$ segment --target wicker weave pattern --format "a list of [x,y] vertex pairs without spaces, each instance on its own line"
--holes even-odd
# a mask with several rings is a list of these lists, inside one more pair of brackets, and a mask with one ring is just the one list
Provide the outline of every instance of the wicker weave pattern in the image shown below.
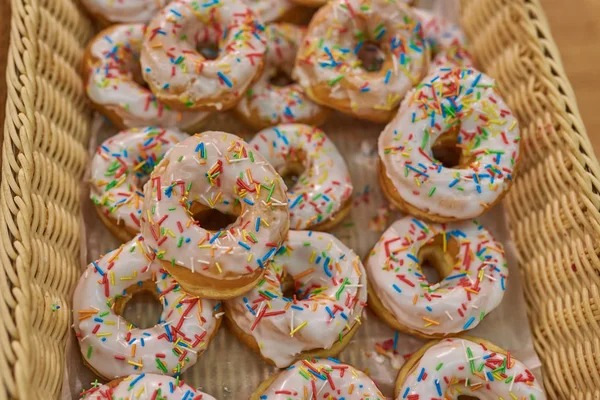
[[[70,325],[70,312],[51,312],[54,303],[69,311],[70,294],[79,274],[79,183],[87,161],[86,146],[88,139],[90,117],[78,68],[84,46],[93,33],[91,25],[72,0],[12,0],[10,53],[7,69],[8,95],[2,152],[2,180],[0,184],[0,209],[4,223],[0,228],[0,398],[57,398],[61,390],[65,343]],[[481,68],[497,79],[509,104],[522,122],[524,155],[519,179],[506,200],[513,238],[517,244],[536,347],[544,362],[545,384],[551,398],[591,399],[600,397],[600,287],[600,212],[600,171],[586,136],[570,86],[567,81],[538,0],[462,0],[462,20]]]
[[[4,223],[0,228],[0,287],[0,398],[57,398],[61,390],[65,344],[70,324],[70,294],[79,274],[79,183],[87,161],[87,146],[90,115],[78,69],[83,48],[92,33],[92,27],[72,2],[52,0],[13,0],[12,5],[11,38],[7,70],[8,94],[2,153],[2,181],[0,187],[0,207]],[[52,312],[52,304],[60,304],[63,312]]]
[[462,0],[462,23],[473,44],[475,54],[483,70],[496,78],[510,106],[518,116],[523,127],[522,142],[524,156],[519,178],[506,201],[511,231],[516,244],[525,282],[525,292],[536,348],[544,364],[544,381],[550,397],[560,399],[574,398],[585,399],[600,398],[600,341],[597,336],[600,331],[600,264],[598,239],[600,235],[600,195],[599,168],[582,124],[572,90],[566,78],[538,0]]

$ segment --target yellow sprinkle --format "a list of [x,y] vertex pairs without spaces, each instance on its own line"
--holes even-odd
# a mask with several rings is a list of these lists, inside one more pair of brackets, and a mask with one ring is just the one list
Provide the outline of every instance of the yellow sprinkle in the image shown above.
[[109,332],[105,333],[97,333],[96,336],[99,337],[111,336],[113,334]]
[[430,324],[439,325],[441,324],[438,321],[432,320],[428,318],[424,317],[422,317],[422,319]]
[[136,367],[143,368],[143,364],[142,363],[138,363],[130,360],[126,361],[131,365],[138,366]]
[[294,334],[302,328],[308,324],[308,321],[305,321],[299,325],[290,332],[290,336],[293,337]]
[[218,262],[215,262],[215,266],[216,266],[220,274],[221,272],[222,274],[222,270]]

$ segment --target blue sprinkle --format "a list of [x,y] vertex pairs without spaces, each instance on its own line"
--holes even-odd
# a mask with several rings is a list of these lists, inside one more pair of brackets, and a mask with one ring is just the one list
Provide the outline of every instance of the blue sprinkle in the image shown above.
[[402,290],[395,284],[392,285],[392,286],[398,293],[402,293]]
[[129,385],[130,388],[134,386],[135,386],[136,383],[145,377],[145,373],[142,373],[136,378],[131,381]]
[[467,328],[474,322],[475,318],[473,315],[466,323],[463,327],[463,330],[469,329]]
[[223,81],[227,86],[231,88],[232,86],[232,84],[230,80],[220,71],[216,73]]

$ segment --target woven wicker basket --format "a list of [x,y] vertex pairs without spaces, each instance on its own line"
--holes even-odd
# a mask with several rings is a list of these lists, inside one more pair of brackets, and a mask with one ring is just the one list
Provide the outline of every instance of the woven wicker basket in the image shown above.
[[[3,223],[0,227],[0,398],[56,398],[60,395],[64,371],[64,351],[70,327],[69,313],[53,313],[53,303],[68,304],[80,270],[80,203],[79,186],[87,161],[87,146],[91,118],[78,68],[84,47],[93,33],[92,25],[73,0],[11,0],[10,41],[6,69],[8,94],[3,138],[0,201]],[[508,102],[521,121],[524,154],[521,175],[506,201],[512,235],[517,246],[535,345],[544,365],[544,381],[550,398],[599,399],[600,393],[600,170],[582,124],[573,93],[566,77],[538,0],[462,0],[462,24],[470,39],[480,67],[496,79]],[[8,16],[7,5],[0,5],[0,17]],[[0,58],[7,45],[0,34]],[[0,30],[10,28],[6,22]]]

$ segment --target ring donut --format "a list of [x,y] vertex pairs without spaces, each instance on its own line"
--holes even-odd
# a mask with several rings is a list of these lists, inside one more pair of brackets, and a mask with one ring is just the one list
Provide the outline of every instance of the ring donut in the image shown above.
[[471,67],[473,64],[473,60],[468,50],[468,44],[464,33],[459,26],[442,17],[437,16],[430,12],[422,9],[414,8],[413,11],[421,21],[424,35],[431,49],[432,60],[430,69],[435,69],[439,67]]
[[474,69],[450,69],[442,68],[433,72],[407,97],[394,120],[389,123],[379,137],[378,146],[380,161],[379,179],[383,192],[393,206],[418,218],[440,222],[447,222],[475,218],[487,211],[505,195],[514,180],[519,158],[519,131],[518,122],[505,103],[492,78]]
[[[369,254],[366,266],[369,279],[369,304],[371,309],[392,328],[424,338],[437,338],[473,329],[502,301],[507,283],[508,273],[503,247],[482,225],[475,221],[446,224],[429,223],[407,216],[393,223],[385,232]],[[425,264],[437,269],[441,280],[434,284],[429,282],[422,269]]]
[[538,381],[529,369],[520,361],[516,359],[507,351],[486,340],[467,336],[430,341],[410,357],[400,370],[396,383],[396,400],[406,400],[417,399],[422,400],[468,398],[485,399],[522,399],[545,400],[546,396]]
[[259,151],[274,167],[282,176],[297,173],[299,177],[292,187],[288,189],[287,195],[290,206],[290,224],[293,229],[329,230],[339,223],[350,212],[353,187],[346,163],[333,142],[318,128],[300,124],[286,124],[260,131],[248,144]]
[[146,87],[141,75],[139,58],[146,26],[142,24],[124,24],[109,27],[97,34],[89,43],[84,54],[82,67],[83,77],[86,87],[86,92],[94,107],[120,129],[158,125],[168,127],[177,127],[181,129],[191,131],[201,126],[211,114],[204,112],[176,111],[157,100],[153,93]]
[[164,6],[170,1],[168,0],[129,0],[125,1],[105,0],[82,0],[81,2],[95,19],[99,21],[101,25],[105,26],[116,23],[146,23]]
[[[219,302],[203,299],[184,293],[176,282],[161,266],[152,252],[145,248],[142,237],[138,235],[129,242],[110,252],[88,266],[78,283],[73,296],[73,309],[76,316],[74,326],[84,361],[97,375],[107,379],[114,379],[132,374],[148,372],[171,375],[179,374],[196,363],[197,358],[205,351],[220,326],[221,319],[214,316],[221,306]],[[153,293],[161,302],[163,309],[158,324],[147,329],[137,328],[123,318],[122,314],[128,301],[137,293],[142,291]]]
[[257,15],[264,23],[279,22],[301,22],[303,18],[307,16],[307,13],[297,4],[291,0],[246,0],[247,3]]
[[[159,100],[181,110],[223,111],[234,107],[254,81],[259,77],[263,67],[266,48],[266,40],[263,27],[252,10],[241,0],[223,0],[203,3],[195,0],[174,0],[150,21],[143,44],[141,58],[143,77]],[[211,59],[199,52],[197,47],[219,47],[215,59]]]
[[359,257],[331,234],[309,231],[289,231],[287,241],[271,262],[262,281],[250,291],[225,303],[227,322],[233,333],[268,362],[280,368],[287,367],[295,361],[308,357],[333,357],[340,353],[349,342],[361,323],[361,314],[366,301],[366,275]]
[[123,242],[131,240],[140,230],[141,207],[143,200],[141,184],[168,150],[178,142],[186,139],[189,136],[175,129],[165,129],[158,127],[148,127],[143,129],[134,128],[120,132],[116,135],[108,139],[99,146],[92,160],[91,167],[91,191],[90,196],[102,221],[113,234]]
[[[315,358],[298,361],[286,370],[276,373],[261,384],[250,397],[250,400],[279,400],[295,398],[300,399],[319,399],[370,400],[382,400],[386,399],[377,386],[366,374],[350,365],[342,363],[332,358],[324,359]],[[324,397],[317,397],[322,393]]]
[[[309,97],[316,102],[352,115],[375,122],[387,122],[394,116],[397,108],[406,93],[420,81],[427,71],[429,62],[429,54],[420,25],[409,7],[399,1],[373,0],[367,3],[360,0],[332,0],[317,11],[309,25],[305,39],[298,53],[294,75]],[[377,64],[371,69],[371,65],[364,65],[360,57],[363,50],[374,48],[382,54],[381,66]]]
[[[289,227],[289,214],[285,195],[286,187],[274,168],[257,152],[237,136],[222,132],[209,131],[198,135],[192,136],[173,147],[153,171],[150,182],[145,185],[141,229],[148,245],[157,251],[166,270],[189,292],[205,298],[231,298],[250,290],[260,280],[266,266],[285,238]],[[233,217],[235,221],[222,228],[212,230],[194,219],[194,214],[210,213],[211,209]]]
[[246,94],[237,105],[235,109],[237,116],[246,123],[256,129],[262,129],[282,123],[304,123],[312,125],[319,125],[325,121],[329,114],[329,110],[325,107],[315,103],[306,96],[302,88],[296,82],[280,85],[271,82],[281,75],[291,77],[298,48],[301,43],[305,33],[305,29],[291,24],[278,23],[266,25],[266,33],[268,50],[266,56],[265,67],[261,76],[248,90]]
[[80,400],[98,400],[121,399],[141,398],[153,399],[170,400],[216,400],[215,398],[192,387],[179,380],[175,379],[171,377],[147,373],[136,375],[131,375],[124,378],[111,381],[103,385],[95,385],[91,388],[81,393]]

